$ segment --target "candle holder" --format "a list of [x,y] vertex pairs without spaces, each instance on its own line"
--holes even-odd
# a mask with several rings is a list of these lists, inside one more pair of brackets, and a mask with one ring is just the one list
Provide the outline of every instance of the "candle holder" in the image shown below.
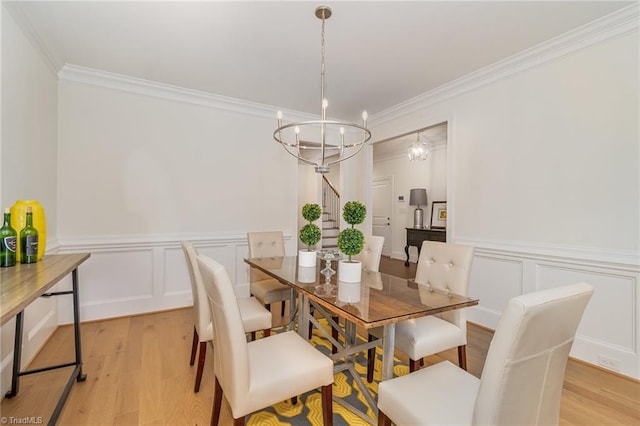
[[325,282],[315,287],[316,294],[320,296],[327,297],[335,294],[336,287],[331,281],[332,276],[336,274],[336,271],[332,269],[331,264],[332,261],[341,259],[341,253],[335,249],[323,249],[318,252],[319,258],[325,261],[324,267],[319,273],[324,276]]

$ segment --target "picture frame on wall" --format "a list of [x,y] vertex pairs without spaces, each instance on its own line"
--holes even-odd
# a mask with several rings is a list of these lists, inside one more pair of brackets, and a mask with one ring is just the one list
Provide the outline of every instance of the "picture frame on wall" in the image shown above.
[[446,229],[447,211],[447,205],[446,201],[433,201],[432,204],[431,221],[430,225],[431,229]]

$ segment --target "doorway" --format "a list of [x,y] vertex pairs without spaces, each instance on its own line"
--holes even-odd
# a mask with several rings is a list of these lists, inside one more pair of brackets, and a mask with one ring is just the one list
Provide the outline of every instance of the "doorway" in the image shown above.
[[[406,259],[405,249],[406,243],[406,228],[413,227],[413,211],[417,207],[409,204],[410,189],[424,187],[427,191],[428,204],[422,207],[425,213],[424,224],[428,227],[430,223],[432,201],[447,201],[448,127],[447,121],[434,125],[416,130],[377,142],[373,146],[373,157],[371,185],[372,227],[372,234],[385,236],[383,255],[396,259]],[[417,142],[427,144],[429,154],[421,161],[410,161],[408,155],[409,148]],[[412,250],[412,259],[417,255],[417,250]],[[389,229],[384,229],[387,222]],[[381,205],[386,200],[386,206]]]

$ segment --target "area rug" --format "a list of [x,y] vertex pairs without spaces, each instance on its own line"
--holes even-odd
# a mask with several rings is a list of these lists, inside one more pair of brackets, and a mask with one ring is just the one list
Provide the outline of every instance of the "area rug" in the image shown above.
[[[307,426],[305,425],[322,426],[321,394],[318,389],[299,396],[297,405],[292,405],[290,399],[250,415],[245,423],[250,426],[276,425]],[[364,396],[354,383],[353,379],[350,374],[341,372],[336,374],[333,386],[333,393],[334,397],[344,398],[348,403],[367,413],[369,417],[375,418],[374,413],[367,404]],[[339,402],[334,400],[333,405],[333,425],[338,426],[368,426],[371,424],[350,411]],[[366,369],[367,363],[365,353],[359,353],[356,359],[356,369],[365,384],[375,397],[377,396],[378,383],[381,378],[381,348],[377,348],[376,354],[377,358],[373,383],[366,383]],[[311,341],[319,350],[326,354],[331,354],[331,344],[321,334],[318,330],[314,329]],[[409,370],[406,364],[402,364],[395,358],[394,363],[394,376],[407,374]],[[328,326],[324,323],[325,327],[328,331]]]

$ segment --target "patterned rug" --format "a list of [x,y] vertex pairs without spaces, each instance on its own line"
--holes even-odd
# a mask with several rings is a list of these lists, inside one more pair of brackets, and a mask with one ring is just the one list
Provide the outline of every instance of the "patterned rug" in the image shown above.
[[[321,395],[318,389],[299,396],[297,405],[292,405],[290,399],[250,415],[245,423],[249,426],[280,425],[304,426],[308,425],[321,426],[322,421]],[[333,396],[343,398],[350,404],[365,412],[371,417],[376,418],[350,374],[344,372],[336,373],[333,388]],[[368,426],[371,424],[349,410],[334,400],[333,405],[333,425],[338,426]],[[377,358],[373,383],[366,383],[366,357],[364,353],[358,354],[356,360],[356,369],[365,384],[375,397],[377,396],[378,383],[381,378],[381,348],[378,347],[376,353]],[[331,344],[322,336],[318,330],[314,329],[311,342],[325,354],[331,354]],[[400,364],[399,360],[394,359],[394,376],[407,374],[409,370],[407,364]],[[328,331],[328,326],[324,322],[324,325]]]

